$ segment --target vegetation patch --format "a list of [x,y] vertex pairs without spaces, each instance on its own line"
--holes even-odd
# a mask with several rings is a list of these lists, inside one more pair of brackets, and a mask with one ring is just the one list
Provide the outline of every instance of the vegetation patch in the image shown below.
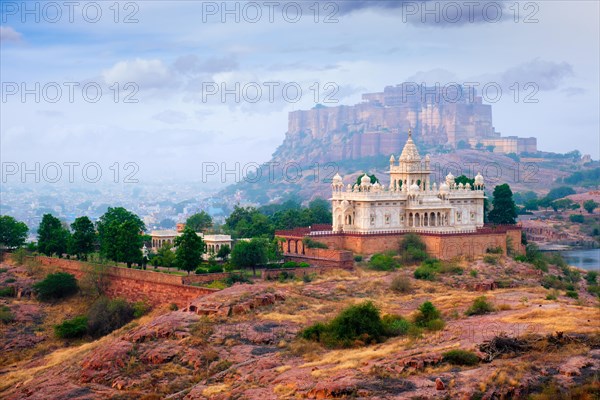
[[476,298],[471,306],[466,310],[465,314],[469,316],[476,315],[481,315],[489,313],[495,310],[492,304],[488,302],[485,296],[481,296]]
[[36,293],[38,299],[45,301],[55,300],[67,297],[77,293],[78,289],[77,282],[75,278],[72,274],[61,272],[48,274],[45,279],[33,285],[33,288]]
[[407,277],[399,276],[395,276],[390,285],[390,289],[395,292],[404,294],[409,293],[412,291],[412,285],[409,278]]
[[8,324],[14,321],[15,317],[9,307],[5,306],[1,305],[3,306],[0,306],[0,321],[4,324]]
[[72,319],[66,320],[62,323],[58,325],[54,326],[54,330],[55,334],[58,338],[69,339],[74,338],[78,338],[82,337],[86,335],[88,331],[88,318],[84,315],[78,316]]
[[15,293],[15,291],[13,287],[0,287],[0,297],[14,297]]
[[456,365],[470,366],[478,364],[479,360],[478,356],[474,352],[458,349],[454,350],[451,350],[447,352],[443,353],[443,360],[451,364]]
[[380,271],[390,271],[395,269],[400,266],[399,262],[391,255],[378,253],[373,255],[369,261],[369,268],[373,270]]

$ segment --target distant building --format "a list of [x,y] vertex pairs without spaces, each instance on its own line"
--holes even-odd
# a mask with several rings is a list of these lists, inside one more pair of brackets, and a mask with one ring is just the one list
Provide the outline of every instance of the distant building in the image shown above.
[[475,138],[469,139],[468,143],[472,148],[476,148],[478,145],[483,147],[494,146],[493,153],[499,153],[509,154],[512,153],[518,154],[525,153],[533,153],[537,152],[537,140],[535,137],[523,138],[512,136],[496,138]]
[[[185,227],[184,223],[178,223],[176,230],[155,230],[150,233],[151,238],[151,251],[156,252],[167,242],[173,246],[175,245],[175,239],[182,234]],[[203,256],[204,259],[208,259],[212,253],[216,255],[221,248],[226,245],[231,249],[233,242],[230,235],[218,234],[206,234],[199,232],[195,233],[202,238],[206,245],[206,252]]]

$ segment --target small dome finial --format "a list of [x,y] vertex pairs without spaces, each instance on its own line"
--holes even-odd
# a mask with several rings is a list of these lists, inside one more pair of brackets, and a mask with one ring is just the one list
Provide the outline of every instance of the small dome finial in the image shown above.
[[412,138],[412,128],[409,128],[408,134],[409,138]]

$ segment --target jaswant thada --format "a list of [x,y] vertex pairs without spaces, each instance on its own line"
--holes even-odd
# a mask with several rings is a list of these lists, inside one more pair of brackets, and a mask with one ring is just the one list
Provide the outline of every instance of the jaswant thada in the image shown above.
[[[441,183],[431,182],[430,156],[422,158],[409,130],[408,139],[397,161],[393,154],[390,159],[389,183],[385,186],[375,177],[364,173],[355,184],[346,184],[343,177],[336,173],[332,181],[332,225],[307,227],[275,232],[281,241],[282,250],[288,259],[326,266],[349,266],[354,254],[367,255],[390,250],[397,250],[402,237],[408,233],[417,233],[426,245],[430,256],[445,259],[461,256],[473,256],[485,254],[488,249],[501,247],[505,255],[509,250],[518,253],[523,251],[521,243],[521,229],[520,225],[506,226],[485,226],[484,221],[485,181],[480,173],[475,176],[473,185],[454,182],[455,178],[450,172]],[[327,249],[312,247],[311,242],[319,242],[326,245]]]

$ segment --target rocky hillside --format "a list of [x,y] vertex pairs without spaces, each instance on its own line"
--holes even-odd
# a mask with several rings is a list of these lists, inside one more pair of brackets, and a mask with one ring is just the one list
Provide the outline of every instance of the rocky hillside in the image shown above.
[[[549,290],[539,285],[564,272],[553,265],[546,274],[529,265],[494,255],[494,259],[463,261],[431,282],[413,279],[414,267],[405,267],[393,272],[374,272],[360,265],[353,272],[334,270],[304,279],[284,279],[237,285],[194,302],[184,310],[172,311],[162,307],[101,339],[59,340],[52,338],[52,327],[62,306],[70,314],[77,313],[77,298],[62,304],[42,304],[27,298],[6,298],[0,301],[16,318],[0,325],[3,340],[0,367],[0,397],[4,399],[223,399],[358,398],[409,399],[416,398],[439,399],[524,398],[533,393],[547,393],[537,399],[555,399],[560,390],[599,395],[600,343],[598,336],[598,299],[588,292],[583,278],[573,288],[579,299],[565,296],[563,291]],[[440,310],[447,325],[441,330],[420,332],[388,339],[382,343],[346,349],[328,349],[317,343],[298,338],[297,332],[316,321],[328,321],[346,306],[369,299],[385,314],[398,314],[410,318],[424,301],[430,301]],[[25,285],[28,273],[21,267],[2,265],[0,283]],[[454,349],[473,351],[480,360],[469,366],[449,362],[442,354]],[[490,314],[467,316],[464,312],[483,293],[495,308]],[[399,290],[392,281],[403,276],[410,285]]]
[[[320,144],[309,140],[309,146],[285,150],[296,155],[290,155],[288,161],[274,161],[279,155],[275,154],[270,167],[266,165],[260,170],[258,177],[253,175],[223,190],[218,197],[232,198],[240,199],[242,203],[248,202],[263,204],[290,196],[296,196],[303,200],[308,200],[318,197],[328,199],[331,194],[330,183],[333,176],[339,172],[344,178],[345,183],[353,183],[359,175],[365,172],[372,173],[379,177],[384,185],[388,183],[389,157],[391,153],[386,156],[377,156],[323,163],[317,161],[321,154],[326,154]],[[433,181],[440,182],[450,171],[456,176],[462,175],[475,176],[479,171],[485,177],[489,195],[496,184],[508,183],[514,192],[534,191],[543,196],[554,186],[562,186],[555,180],[571,175],[573,172],[593,168],[594,164],[583,165],[580,161],[564,158],[530,158],[517,161],[507,155],[474,150],[457,150],[450,153],[431,153],[431,164],[433,171]],[[420,149],[422,157],[428,153]],[[301,161],[308,158],[314,162]],[[395,152],[396,158],[400,152]]]

